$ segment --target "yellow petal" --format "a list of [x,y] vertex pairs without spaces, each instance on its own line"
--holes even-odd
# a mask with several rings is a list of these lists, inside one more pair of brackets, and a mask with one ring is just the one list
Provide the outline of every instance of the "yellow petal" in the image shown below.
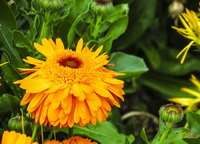
[[81,37],[80,40],[79,40],[77,45],[76,48],[76,52],[81,52],[83,45],[83,39]]

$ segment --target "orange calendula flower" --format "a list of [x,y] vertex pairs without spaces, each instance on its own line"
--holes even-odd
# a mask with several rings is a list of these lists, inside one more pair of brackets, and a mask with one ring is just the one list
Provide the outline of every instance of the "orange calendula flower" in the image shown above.
[[185,107],[186,107],[185,112],[190,111],[196,111],[194,110],[200,109],[200,81],[193,75],[191,75],[190,81],[199,89],[197,90],[198,91],[187,88],[182,88],[181,90],[194,96],[193,98],[184,97],[180,98],[176,98],[170,99],[170,101],[178,103]]
[[45,144],[63,144],[63,142],[60,142],[56,140],[49,140],[44,143]]
[[45,144],[99,144],[96,142],[91,142],[91,139],[85,138],[83,138],[79,136],[76,136],[72,137],[66,140],[64,140],[61,142],[54,140],[50,140],[44,143]]
[[33,142],[33,143],[31,141],[31,137],[27,136],[24,134],[18,133],[14,131],[9,131],[11,132],[7,131],[4,131],[1,142],[1,144],[34,144],[38,144],[37,142]]
[[184,63],[184,61],[189,50],[192,45],[200,45],[200,19],[197,14],[197,13],[191,10],[191,11],[187,9],[186,8],[186,12],[181,14],[179,17],[184,27],[185,28],[172,27],[173,28],[179,33],[186,38],[191,40],[191,42],[186,46],[179,53],[176,58],[183,54],[180,64]]
[[122,89],[124,84],[124,82],[115,78],[117,76],[122,74],[109,70],[104,66],[108,65],[108,57],[105,53],[100,55],[103,46],[100,46],[94,53],[87,45],[83,47],[83,39],[80,39],[74,52],[70,49],[65,49],[61,39],[57,38],[55,44],[52,39],[42,39],[42,45],[34,43],[35,48],[46,57],[45,61],[29,57],[23,61],[36,66],[28,69],[19,69],[25,72],[22,74],[33,73],[23,79],[13,83],[20,84],[21,88],[27,90],[21,102],[21,105],[29,104],[27,108],[28,112],[32,114],[33,118],[35,118],[35,122],[45,126],[48,125],[63,127],[71,127],[75,124],[81,126],[85,126],[89,123],[96,124],[97,121],[101,122],[106,120],[111,109],[111,105],[120,107],[118,99],[124,100],[123,95],[124,93]]
[[83,138],[79,136],[75,136],[68,139],[69,140],[65,140],[64,139],[63,144],[99,144],[96,142],[91,142],[91,139]]

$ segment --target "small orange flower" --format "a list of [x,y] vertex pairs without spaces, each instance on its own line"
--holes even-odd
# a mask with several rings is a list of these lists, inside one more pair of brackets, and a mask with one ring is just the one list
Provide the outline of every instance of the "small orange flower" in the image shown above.
[[64,140],[61,142],[54,140],[50,140],[44,143],[45,144],[99,144],[96,142],[91,142],[91,139],[85,138],[83,138],[79,136],[75,136],[68,139],[69,140]]
[[63,144],[63,142],[60,142],[56,140],[49,140],[44,143],[45,144]]
[[85,126],[89,123],[96,124],[97,121],[101,122],[106,120],[111,109],[111,105],[120,107],[118,99],[124,100],[123,95],[124,93],[122,89],[124,82],[115,78],[117,76],[122,74],[109,70],[104,66],[108,65],[108,55],[104,54],[99,55],[103,47],[101,45],[94,53],[87,45],[83,48],[83,39],[80,39],[74,52],[70,49],[65,49],[61,39],[57,38],[55,44],[52,39],[42,39],[42,45],[35,43],[34,45],[36,49],[46,57],[44,61],[29,57],[23,61],[36,66],[34,68],[26,69],[19,69],[25,72],[22,74],[32,73],[31,75],[21,80],[14,82],[16,84],[20,84],[21,88],[27,90],[21,102],[21,106],[29,103],[27,110],[35,118],[35,122],[45,126],[48,125],[63,127],[71,127],[75,124],[81,126]]
[[83,138],[79,136],[75,136],[68,139],[69,140],[65,140],[64,139],[63,144],[99,144],[96,142],[91,142],[91,139]]
[[1,144],[39,144],[36,142],[31,143],[31,137],[24,135],[26,134],[17,133],[14,131],[9,131],[11,132],[7,131],[4,131],[1,142]]

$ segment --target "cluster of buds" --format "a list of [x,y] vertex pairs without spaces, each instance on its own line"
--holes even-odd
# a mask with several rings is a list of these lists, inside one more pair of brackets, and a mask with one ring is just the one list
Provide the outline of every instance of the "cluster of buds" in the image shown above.
[[169,103],[171,104],[167,104],[162,106],[161,107],[159,111],[160,118],[164,120],[165,122],[176,123],[182,120],[184,115],[184,113],[181,106],[177,104],[175,104]]

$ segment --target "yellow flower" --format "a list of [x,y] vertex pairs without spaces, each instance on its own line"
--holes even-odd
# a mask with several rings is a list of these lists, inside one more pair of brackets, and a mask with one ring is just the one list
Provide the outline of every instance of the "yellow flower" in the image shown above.
[[170,99],[170,101],[181,104],[182,106],[186,107],[185,112],[190,111],[194,111],[200,108],[200,81],[193,75],[192,74],[190,80],[198,89],[198,91],[192,90],[193,89],[184,88],[180,89],[183,91],[193,95],[195,97],[193,98],[176,98]]
[[[2,66],[10,62],[5,62],[1,64],[0,65],[1,66]],[[1,75],[0,78],[1,80]],[[1,83],[0,85],[1,87]]]
[[69,140],[64,140],[61,142],[54,140],[50,140],[45,142],[44,144],[99,144],[95,142],[91,142],[91,139],[83,138],[79,136],[75,136],[68,139]]
[[1,142],[1,144],[39,144],[36,142],[31,143],[31,137],[24,135],[26,134],[17,133],[14,131],[9,131],[11,132],[7,131],[4,131]]
[[183,54],[180,64],[184,63],[184,61],[189,50],[192,45],[200,45],[200,19],[194,11],[186,9],[186,12],[179,15],[179,17],[184,27],[185,28],[180,28],[173,26],[171,27],[174,28],[180,34],[186,38],[191,40],[191,42],[180,51],[176,58]]
[[104,66],[108,65],[108,55],[104,54],[99,55],[103,47],[101,45],[94,53],[87,45],[83,47],[83,39],[80,39],[74,52],[70,49],[65,49],[61,39],[57,38],[55,44],[52,39],[42,39],[42,45],[35,43],[34,45],[36,49],[46,57],[44,61],[33,58],[28,56],[24,61],[35,66],[34,68],[26,69],[21,69],[24,74],[33,73],[29,76],[21,80],[14,82],[16,84],[20,84],[21,88],[27,90],[21,102],[21,105],[29,104],[27,108],[28,112],[32,114],[33,118],[35,118],[35,122],[45,126],[48,125],[63,127],[71,127],[75,124],[81,126],[85,126],[89,123],[96,124],[96,121],[102,122],[106,120],[111,109],[110,105],[114,105],[120,107],[118,99],[124,100],[123,95],[124,93],[122,89],[124,82],[113,77],[115,77],[122,74],[107,69]]

